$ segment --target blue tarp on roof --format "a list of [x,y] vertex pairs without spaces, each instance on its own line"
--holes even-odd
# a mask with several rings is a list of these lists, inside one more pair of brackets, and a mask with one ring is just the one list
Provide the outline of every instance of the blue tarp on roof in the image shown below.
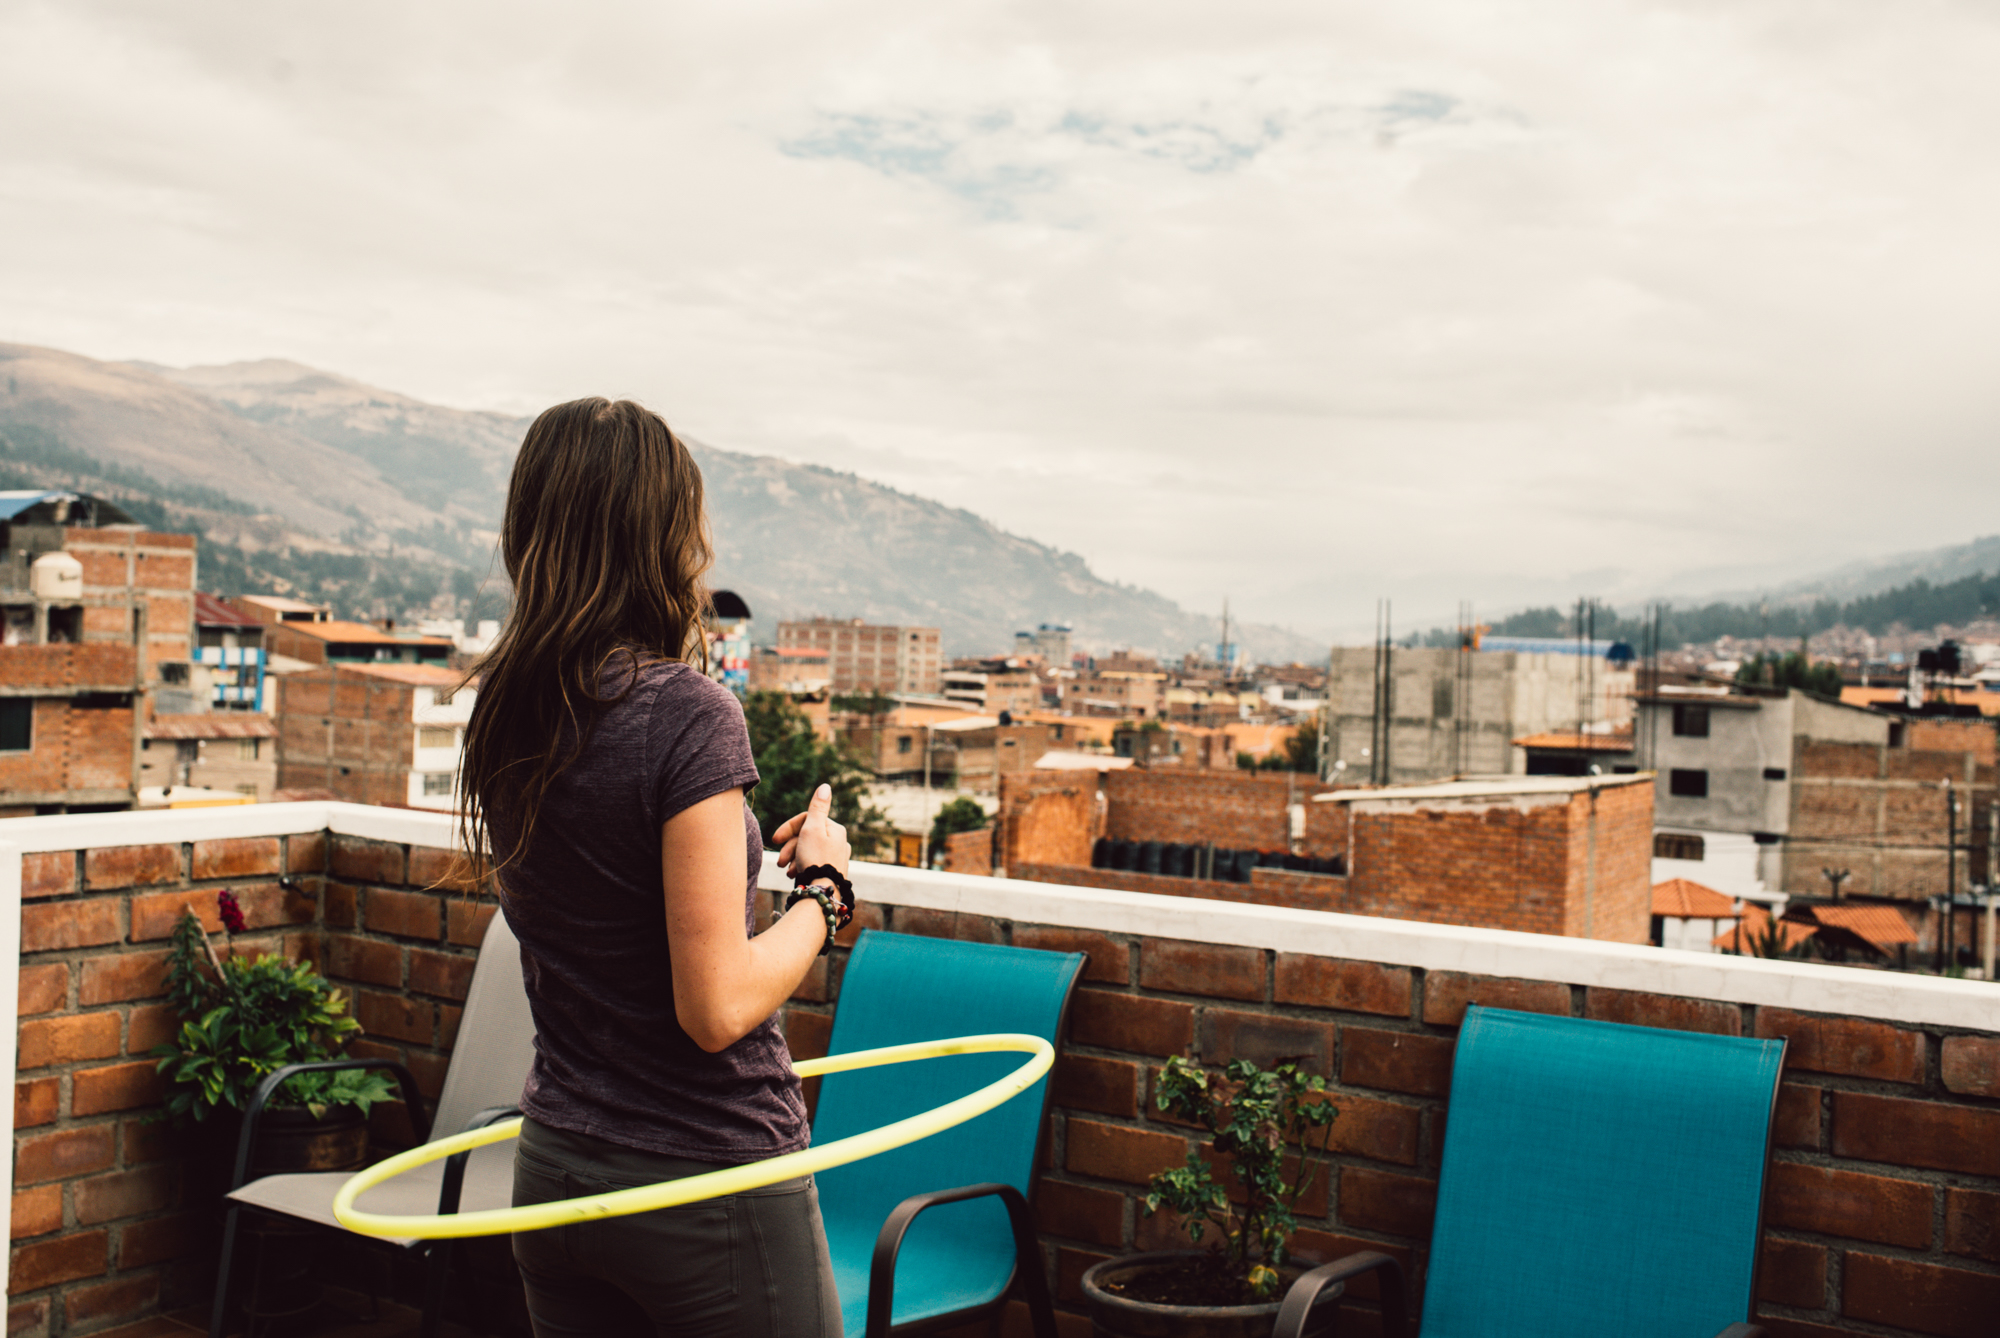
[[31,490],[0,491],[0,520],[10,521],[28,509],[47,500],[75,495],[63,491]]
[[1635,658],[1635,652],[1628,643],[1605,640],[1581,641],[1573,638],[1497,636],[1487,636],[1480,639],[1479,648],[1484,651],[1569,655],[1574,656],[1585,655],[1607,659],[1614,663],[1628,662]]

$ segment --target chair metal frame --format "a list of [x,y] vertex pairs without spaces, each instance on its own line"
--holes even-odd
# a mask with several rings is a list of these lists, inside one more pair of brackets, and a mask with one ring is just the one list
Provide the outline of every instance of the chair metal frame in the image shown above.
[[[1335,1332],[1337,1308],[1348,1280],[1370,1273],[1378,1273],[1383,1338],[1413,1338],[1408,1321],[1407,1286],[1399,1261],[1385,1253],[1364,1250],[1313,1269],[1300,1276],[1288,1290],[1273,1327],[1272,1338],[1325,1338]],[[1715,1338],[1765,1338],[1766,1329],[1755,1322],[1765,1216],[1768,1202],[1778,1100],[1783,1086],[1784,1058],[1789,1049],[1789,1040],[1780,1037],[1779,1079],[1774,1082],[1765,1124],[1764,1175],[1758,1202],[1746,1320],[1728,1324]]]

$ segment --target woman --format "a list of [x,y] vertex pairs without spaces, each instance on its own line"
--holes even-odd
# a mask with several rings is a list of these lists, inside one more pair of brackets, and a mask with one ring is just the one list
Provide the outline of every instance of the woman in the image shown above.
[[[484,662],[462,770],[467,849],[491,852],[503,911],[520,941],[525,984],[536,1026],[536,1056],[524,1093],[513,1202],[537,1203],[669,1180],[801,1149],[809,1143],[805,1107],[775,1015],[853,908],[845,879],[849,850],[825,785],[776,835],[782,864],[808,880],[773,926],[755,933],[755,884],[764,848],[744,796],[758,781],[740,705],[688,659],[706,660],[703,574],[711,562],[699,469],[663,420],[636,404],[594,398],[551,407],[530,426],[514,468],[499,542],[516,600],[508,626]],[[514,1245],[537,1338],[578,1335],[839,1335],[839,1309],[813,1183],[808,1176],[728,1198],[516,1236]]]

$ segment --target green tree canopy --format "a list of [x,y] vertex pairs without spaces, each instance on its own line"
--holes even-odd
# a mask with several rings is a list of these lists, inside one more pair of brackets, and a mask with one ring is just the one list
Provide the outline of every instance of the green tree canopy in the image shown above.
[[1736,676],[1736,681],[1744,685],[1795,688],[1828,698],[1838,699],[1842,688],[1842,678],[1838,666],[1830,662],[1811,663],[1804,653],[1794,651],[1781,656],[1758,656],[1743,664]]
[[935,817],[930,831],[928,849],[933,860],[939,857],[948,837],[962,832],[979,830],[989,825],[990,819],[984,809],[973,799],[959,795],[943,806]]
[[832,786],[832,818],[845,826],[855,854],[870,855],[891,835],[885,812],[867,803],[868,771],[852,752],[837,744],[816,739],[808,718],[780,691],[751,692],[745,701],[745,714],[755,761],[761,778],[751,797],[751,808],[767,844],[780,824],[804,810],[815,788],[823,782]]

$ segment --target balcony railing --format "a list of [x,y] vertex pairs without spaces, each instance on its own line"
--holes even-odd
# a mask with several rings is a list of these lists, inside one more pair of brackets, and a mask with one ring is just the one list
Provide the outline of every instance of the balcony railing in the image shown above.
[[[1317,1254],[1376,1247],[1404,1257],[1420,1290],[1457,1027],[1469,1002],[1694,1030],[1790,1037],[1759,1277],[1763,1310],[1813,1332],[1987,1333],[2000,1295],[2000,986],[1974,982],[864,864],[855,871],[864,927],[1088,952],[1090,958],[1055,1079],[1050,1154],[1038,1191],[1037,1218],[1061,1304],[1077,1307],[1076,1279],[1091,1262],[1126,1250],[1172,1245],[1177,1233],[1141,1211],[1146,1176],[1185,1157],[1186,1130],[1151,1117],[1151,1076],[1166,1055],[1192,1050],[1205,1061],[1301,1054],[1330,1079],[1336,1106],[1334,1173],[1302,1205],[1297,1248]],[[235,887],[263,943],[317,961],[354,994],[370,1052],[403,1058],[434,1096],[450,1052],[472,956],[493,904],[446,886],[451,816],[333,802],[0,821],[0,998],[17,1007],[15,1145],[13,1300],[61,1334],[73,1315],[138,1318],[160,1301],[158,1278],[188,1243],[168,1145],[141,1118],[156,1097],[145,1052],[162,1033],[156,955],[181,904],[212,910],[214,888]],[[786,1011],[787,1037],[800,1057],[825,1047],[840,976],[840,952],[819,962]],[[396,1140],[393,1113],[377,1132]],[[767,862],[764,887],[782,886]]]

